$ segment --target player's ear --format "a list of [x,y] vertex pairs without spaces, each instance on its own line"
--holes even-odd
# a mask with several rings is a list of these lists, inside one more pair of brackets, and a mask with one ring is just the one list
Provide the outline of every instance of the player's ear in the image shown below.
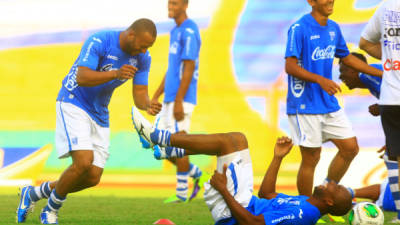
[[334,202],[332,198],[324,198],[324,200],[322,201],[324,201],[326,205],[330,206],[330,207],[334,205]]

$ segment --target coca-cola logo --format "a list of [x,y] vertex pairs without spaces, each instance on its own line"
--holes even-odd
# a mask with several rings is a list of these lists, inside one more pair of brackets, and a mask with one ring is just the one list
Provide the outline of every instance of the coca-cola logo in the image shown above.
[[330,45],[325,48],[326,49],[321,49],[318,45],[317,49],[316,47],[312,54],[312,60],[316,61],[318,60],[329,59],[333,59],[335,54],[335,48],[337,48],[333,45]]

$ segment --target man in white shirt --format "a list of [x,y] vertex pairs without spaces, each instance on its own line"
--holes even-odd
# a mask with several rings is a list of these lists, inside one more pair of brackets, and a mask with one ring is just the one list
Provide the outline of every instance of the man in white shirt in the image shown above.
[[381,5],[370,20],[362,33],[359,45],[361,49],[365,50],[368,54],[376,58],[381,59],[384,71],[381,87],[381,92],[379,100],[379,105],[382,124],[386,138],[386,146],[388,153],[390,159],[395,160],[400,164],[400,1],[396,0],[388,0]]

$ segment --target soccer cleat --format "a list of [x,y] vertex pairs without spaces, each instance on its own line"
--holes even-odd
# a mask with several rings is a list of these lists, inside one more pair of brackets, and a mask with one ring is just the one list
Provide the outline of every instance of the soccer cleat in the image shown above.
[[172,203],[185,203],[186,201],[180,198],[175,194],[171,196],[165,200],[164,201],[163,203],[167,204]]
[[161,147],[157,145],[156,145],[154,146],[153,147],[154,151],[153,154],[155,158],[159,160],[163,159],[167,159],[175,157],[178,158],[183,158],[181,157],[185,156],[185,150],[183,149],[169,146],[165,147]]
[[395,218],[392,219],[390,223],[399,224],[400,224],[400,219],[399,219],[395,217]]
[[145,146],[149,148],[153,147],[154,144],[152,142],[150,137],[150,133],[151,133],[153,128],[152,127],[151,123],[143,117],[143,116],[136,107],[133,106],[131,112],[133,124],[135,128],[135,129],[138,133],[143,147],[144,146]]
[[19,223],[25,222],[27,215],[31,212],[33,212],[34,204],[29,195],[30,190],[34,187],[30,186],[26,186],[21,189],[20,190],[19,197],[20,195],[20,202],[16,212],[17,213],[17,217],[16,222]]
[[189,198],[189,202],[190,201],[197,196],[198,192],[204,187],[204,183],[208,182],[211,177],[212,176],[208,173],[207,172],[203,172],[201,176],[198,178],[194,179],[194,184],[193,188],[192,193]]
[[40,214],[40,220],[42,224],[58,224],[58,216],[56,211],[48,211],[43,209],[41,213]]

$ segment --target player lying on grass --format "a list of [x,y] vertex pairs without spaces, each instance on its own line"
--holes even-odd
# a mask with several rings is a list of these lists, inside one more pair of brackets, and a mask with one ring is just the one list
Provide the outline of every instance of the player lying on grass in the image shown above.
[[153,127],[140,113],[137,109],[133,107],[132,116],[136,131],[153,146],[158,145],[163,148],[156,148],[165,158],[196,154],[217,155],[217,169],[210,181],[205,184],[204,198],[216,224],[290,224],[303,225],[315,224],[321,216],[327,213],[340,216],[346,214],[351,208],[351,194],[346,188],[333,182],[315,187],[313,196],[289,196],[275,191],[278,171],[283,158],[288,154],[293,145],[291,140],[287,137],[278,138],[274,151],[274,157],[265,175],[257,197],[253,195],[253,178],[252,165],[246,137],[241,133],[235,132],[205,135],[173,134],[166,130],[160,130]]

